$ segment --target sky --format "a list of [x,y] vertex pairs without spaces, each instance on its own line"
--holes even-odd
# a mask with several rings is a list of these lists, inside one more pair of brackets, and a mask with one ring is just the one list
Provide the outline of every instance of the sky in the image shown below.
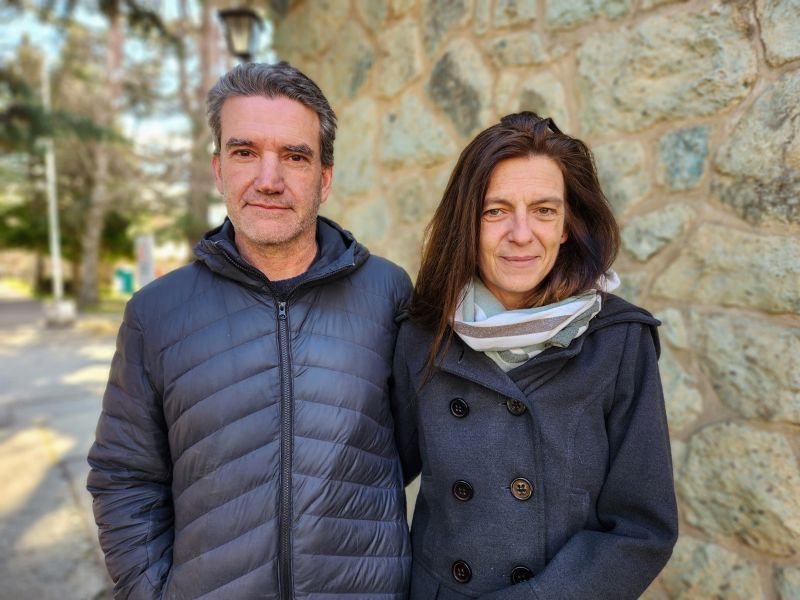
[[[45,53],[52,68],[57,66],[60,48],[63,42],[63,31],[52,24],[42,22],[33,10],[13,11],[5,7],[0,9],[0,65],[14,59],[17,47],[25,36]],[[125,134],[139,147],[154,146],[166,146],[177,151],[188,148],[189,123],[181,113],[157,114],[143,117],[129,114],[122,116],[122,127]],[[126,41],[126,59],[137,61],[152,59],[166,62],[160,85],[164,94],[174,93],[177,83],[177,65],[174,56],[163,57],[152,46],[129,37]],[[95,0],[78,0],[73,17],[83,25],[97,31],[103,31],[106,27],[105,19],[94,6]],[[178,0],[144,0],[143,4],[151,6],[167,21],[177,18],[179,14]],[[256,54],[256,60],[275,61],[275,55],[271,49],[272,27],[268,21],[259,40],[259,48]],[[197,0],[189,0],[189,12],[195,18],[200,18]],[[56,1],[56,7],[63,6],[63,2]],[[35,3],[40,0],[30,0],[28,4]]]

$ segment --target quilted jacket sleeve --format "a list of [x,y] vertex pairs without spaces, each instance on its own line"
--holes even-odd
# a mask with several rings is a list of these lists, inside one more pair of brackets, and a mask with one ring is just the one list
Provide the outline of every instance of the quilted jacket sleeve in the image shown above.
[[403,470],[403,474],[406,485],[412,481],[421,471],[421,459],[418,438],[418,429],[416,417],[416,395],[413,382],[410,376],[406,356],[404,340],[407,333],[402,326],[398,337],[394,355],[393,370],[393,381],[391,399],[391,405],[395,429],[395,438]]
[[480,600],[547,600],[583,598],[612,598],[622,600],[638,598],[670,558],[678,533],[678,523],[668,431],[662,390],[657,365],[657,339],[649,326],[630,324],[617,379],[614,402],[606,418],[610,460],[605,482],[596,504],[597,515],[604,527],[603,531],[584,530],[573,536],[539,574],[524,584],[520,584],[482,596]]
[[96,440],[89,453],[90,472],[86,486],[94,497],[93,508],[107,567],[115,584],[114,595],[116,599],[144,600],[160,598],[171,566],[173,531],[173,513],[171,493],[171,462],[165,424],[160,399],[149,380],[143,355],[143,335],[132,300],[126,308],[124,320],[119,332],[115,354],[96,432]]

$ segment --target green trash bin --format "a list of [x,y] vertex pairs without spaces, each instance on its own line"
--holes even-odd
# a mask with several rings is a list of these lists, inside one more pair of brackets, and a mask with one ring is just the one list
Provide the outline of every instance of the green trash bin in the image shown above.
[[115,269],[114,274],[115,287],[118,292],[124,294],[133,294],[134,276],[133,269],[125,267],[119,267]]

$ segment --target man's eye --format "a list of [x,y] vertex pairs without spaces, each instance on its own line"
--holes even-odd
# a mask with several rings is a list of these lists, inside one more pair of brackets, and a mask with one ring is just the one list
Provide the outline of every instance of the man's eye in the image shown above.
[[499,216],[502,214],[502,210],[498,208],[492,208],[485,211],[484,210],[484,214],[485,216],[494,217]]
[[547,207],[539,207],[537,210],[538,213],[543,216],[551,216],[556,214],[556,213],[555,209]]
[[250,150],[244,149],[239,149],[234,151],[234,156],[245,157],[247,157],[252,156],[252,152]]
[[293,162],[302,162],[306,160],[306,156],[299,154],[293,154],[289,156],[289,160]]

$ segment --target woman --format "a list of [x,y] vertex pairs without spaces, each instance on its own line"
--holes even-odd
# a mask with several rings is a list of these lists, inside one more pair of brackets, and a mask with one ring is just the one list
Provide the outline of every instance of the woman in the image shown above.
[[411,600],[486,599],[636,599],[665,565],[677,537],[677,518],[666,417],[657,366],[657,321],[648,313],[606,292],[619,283],[609,270],[619,247],[618,228],[597,181],[590,151],[583,143],[560,132],[552,121],[528,112],[508,116],[479,135],[463,150],[429,228],[409,320],[401,328],[395,358],[396,389],[393,404],[398,442],[407,482],[421,471],[421,485],[412,525],[413,556]]

